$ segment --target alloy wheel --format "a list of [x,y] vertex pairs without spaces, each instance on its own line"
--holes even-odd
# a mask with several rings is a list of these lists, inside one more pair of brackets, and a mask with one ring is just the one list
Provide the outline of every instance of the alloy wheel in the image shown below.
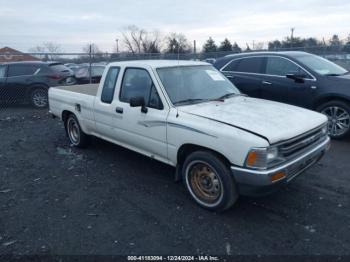
[[47,106],[48,102],[47,91],[43,90],[35,90],[32,96],[32,101],[35,107],[42,108]]
[[348,111],[338,106],[329,106],[322,110],[322,113],[326,115],[328,118],[328,131],[330,136],[335,137],[341,136],[348,132],[350,128],[350,116]]

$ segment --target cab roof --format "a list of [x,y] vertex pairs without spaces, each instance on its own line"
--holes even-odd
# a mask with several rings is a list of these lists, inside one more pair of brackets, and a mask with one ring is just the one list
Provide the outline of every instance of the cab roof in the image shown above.
[[210,64],[205,62],[195,61],[173,60],[137,60],[133,61],[127,61],[110,63],[109,65],[112,66],[125,66],[134,67],[141,66],[143,67],[148,66],[154,68],[174,67],[179,66],[193,66],[208,65],[212,65]]

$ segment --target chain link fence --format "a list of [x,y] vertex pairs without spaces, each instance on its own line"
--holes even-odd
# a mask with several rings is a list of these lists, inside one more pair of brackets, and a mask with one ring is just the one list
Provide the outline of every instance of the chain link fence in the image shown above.
[[[28,53],[12,52],[0,53],[0,111],[15,106],[32,106],[38,108],[46,108],[47,104],[47,90],[49,86],[94,83],[98,83],[100,79],[105,66],[109,63],[118,61],[159,59],[182,60],[196,60],[212,62],[221,57],[235,53],[236,52],[227,52],[195,53],[145,53],[135,54],[123,52],[124,53]],[[323,48],[319,46],[313,47],[274,49],[273,51],[303,51],[322,56],[350,70],[350,53],[345,52],[343,47],[338,47],[335,51],[326,46]],[[44,61],[49,65],[37,66],[28,64],[12,66],[13,62],[25,60]],[[267,51],[265,50],[252,50],[255,51]]]

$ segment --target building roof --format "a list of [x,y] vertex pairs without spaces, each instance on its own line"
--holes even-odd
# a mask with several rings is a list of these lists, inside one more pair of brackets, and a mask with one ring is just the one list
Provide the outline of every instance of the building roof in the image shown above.
[[41,60],[37,58],[28,54],[23,53],[19,51],[9,47],[3,47],[5,48],[0,48],[0,63],[12,62],[21,61],[38,61]]

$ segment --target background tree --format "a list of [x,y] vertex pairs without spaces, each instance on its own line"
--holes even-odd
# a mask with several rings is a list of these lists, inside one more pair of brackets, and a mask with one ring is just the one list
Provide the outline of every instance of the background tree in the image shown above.
[[334,51],[337,52],[341,50],[341,44],[342,44],[340,40],[338,35],[334,34],[336,35],[333,35],[331,39],[329,41],[329,49],[330,51]]
[[238,53],[242,52],[242,50],[236,42],[235,41],[232,47],[232,50],[233,52]]
[[233,46],[232,45],[230,41],[226,38],[225,38],[223,42],[222,41],[218,49],[218,50],[223,52],[228,51],[232,51]]
[[97,44],[93,43],[89,44],[88,44],[83,47],[83,52],[87,54],[88,56],[90,53],[90,46],[91,48],[91,55],[92,59],[101,59],[103,57],[103,53],[100,49]]
[[42,53],[46,53],[46,50],[44,46],[36,46],[34,47],[33,47],[28,50],[30,52],[28,53],[33,53],[33,55],[39,59],[43,59],[45,58],[45,54]]
[[152,32],[148,32],[144,29],[138,27],[134,25],[126,27],[122,33],[124,45],[128,51],[134,54],[147,53],[160,53],[160,48],[161,40],[159,36],[159,32],[157,31]]
[[349,53],[350,53],[350,35],[349,35],[345,44],[343,48],[343,51]]
[[144,29],[140,29],[136,26],[135,25],[131,25],[131,26],[126,27],[122,33],[123,39],[127,50],[133,54],[142,52],[142,42],[145,37],[146,32]]
[[275,40],[268,43],[268,50],[278,50],[282,48],[282,42],[278,40]]
[[205,53],[216,52],[218,48],[216,44],[215,45],[215,41],[211,38],[213,37],[209,37],[209,38],[203,46],[203,53]]
[[190,53],[191,51],[191,46],[188,41],[185,35],[180,33],[173,33],[175,32],[171,33],[166,37],[165,42],[166,42],[165,53],[181,53],[179,54]]
[[149,33],[147,32],[146,31],[142,44],[143,52],[148,53],[160,53],[161,51],[161,40],[159,31],[154,31]]
[[49,60],[56,60],[60,58],[59,52],[60,53],[62,53],[61,45],[54,42],[44,42],[43,44],[29,49],[29,52],[32,53],[49,53],[51,54],[46,54],[34,55],[36,56],[40,59]]

